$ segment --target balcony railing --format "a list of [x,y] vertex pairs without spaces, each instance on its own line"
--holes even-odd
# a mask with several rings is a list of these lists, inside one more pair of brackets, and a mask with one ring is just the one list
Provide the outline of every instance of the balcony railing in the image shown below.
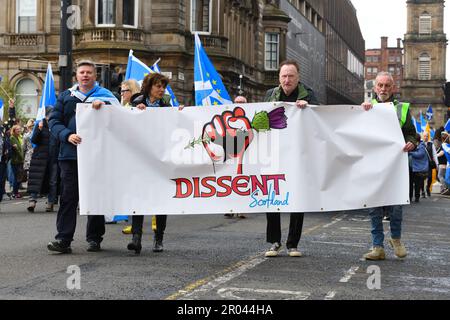
[[34,47],[42,45],[45,43],[45,35],[41,34],[12,34],[8,35],[4,35],[4,46],[19,47]]
[[94,28],[92,29],[83,29],[76,32],[75,37],[75,42],[77,46],[79,45],[91,43],[96,42],[114,42],[127,43],[131,42],[138,43],[144,43],[144,34],[142,30],[131,29],[109,28]]
[[204,48],[219,50],[225,52],[227,52],[228,46],[228,39],[224,37],[211,35],[206,35],[208,36],[202,36],[200,37],[202,44]]

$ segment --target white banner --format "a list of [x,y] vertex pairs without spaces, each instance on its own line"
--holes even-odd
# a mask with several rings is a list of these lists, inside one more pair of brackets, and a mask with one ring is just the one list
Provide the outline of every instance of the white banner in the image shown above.
[[106,106],[96,111],[88,104],[78,104],[76,113],[77,131],[83,141],[78,147],[80,213],[93,215],[174,214],[208,214],[266,212],[313,212],[346,210],[409,203],[408,155],[402,151],[405,143],[393,106],[389,104],[378,104],[368,113],[358,106],[315,106],[302,110],[289,103],[256,103],[238,106],[234,105],[214,107],[187,107],[180,112],[177,108],[148,108],[144,110],[132,110],[118,106]]

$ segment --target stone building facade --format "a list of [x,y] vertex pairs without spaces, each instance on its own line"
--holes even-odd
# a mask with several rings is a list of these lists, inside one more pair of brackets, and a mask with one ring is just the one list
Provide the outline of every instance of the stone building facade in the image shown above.
[[[289,36],[299,39],[301,31],[289,31],[292,12],[283,12],[296,9],[295,13],[304,16],[302,21],[323,43],[331,24],[326,21],[326,1],[321,0],[80,0],[72,0],[71,14],[69,18],[73,31],[73,60],[92,59],[98,66],[98,80],[105,86],[116,90],[125,72],[130,48],[135,56],[150,66],[160,57],[159,68],[171,78],[171,85],[179,101],[187,105],[193,104],[193,87],[194,31],[199,32],[204,47],[232,97],[242,91],[250,101],[261,101],[267,89],[278,84],[277,65],[288,57]],[[31,117],[36,114],[48,61],[52,64],[57,92],[59,87],[58,69],[61,15],[60,0],[0,0],[0,63],[0,75],[11,82],[21,97],[23,112]],[[333,98],[332,102],[345,103],[352,100],[349,92],[359,77],[354,80],[342,82],[342,100]],[[330,103],[322,81],[312,81],[312,88],[323,93],[321,103]],[[321,51],[299,62],[307,65],[314,59],[320,59]],[[345,68],[354,65],[347,56],[349,50],[342,57]],[[352,102],[357,103],[360,99],[356,94]],[[347,5],[351,0],[338,0]],[[328,87],[334,82],[325,80]],[[355,76],[353,72],[347,71],[348,75]],[[338,38],[343,42],[349,39]]]
[[446,110],[443,103],[443,92],[442,87],[445,83],[447,38],[444,32],[444,0],[407,0],[407,32],[404,39],[405,59],[405,63],[404,82],[402,88],[402,96],[404,100],[411,102],[414,109],[413,113],[416,115],[421,111],[425,113],[428,105],[432,104],[434,111],[434,118],[435,126],[439,126],[443,124]]

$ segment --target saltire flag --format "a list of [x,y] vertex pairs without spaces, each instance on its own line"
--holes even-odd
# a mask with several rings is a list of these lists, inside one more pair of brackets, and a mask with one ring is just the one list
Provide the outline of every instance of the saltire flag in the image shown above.
[[449,118],[445,126],[444,127],[446,132],[450,133],[450,120]]
[[4,100],[0,99],[0,123],[4,122],[3,121],[4,105],[3,101]]
[[206,106],[232,104],[233,103],[219,75],[212,64],[203,48],[199,37],[197,33],[195,33],[195,46],[194,65],[195,99],[195,104],[198,106]]
[[442,148],[446,157],[448,162],[450,163],[450,143],[443,143],[442,146]]
[[428,121],[431,121],[433,117],[433,111],[431,103],[428,107],[428,108],[426,112],[426,117]]
[[427,124],[427,121],[426,121],[424,116],[423,116],[422,112],[420,112],[420,116],[421,130],[423,130],[419,133],[422,133],[424,131]]
[[[139,82],[141,86],[143,81],[146,75],[157,72],[157,73],[161,73],[158,66],[156,65],[157,71],[148,66],[133,55],[133,50],[130,50],[125,78],[125,80],[134,79]],[[165,93],[171,95],[171,103],[174,107],[179,105],[179,104],[169,84]]]
[[416,129],[416,132],[420,134],[422,132],[422,128],[420,122],[418,121],[413,117],[412,116],[412,121]]
[[36,124],[40,122],[46,116],[45,111],[45,107],[54,107],[56,104],[56,94],[53,75],[51,65],[49,62],[48,66],[44,84],[42,94],[36,118]]

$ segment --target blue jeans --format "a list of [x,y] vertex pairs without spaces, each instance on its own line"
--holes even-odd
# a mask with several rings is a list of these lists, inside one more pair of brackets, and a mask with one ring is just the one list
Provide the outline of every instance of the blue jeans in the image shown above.
[[383,208],[386,208],[389,214],[390,218],[390,227],[391,237],[394,239],[401,239],[402,215],[402,206],[397,205],[395,206],[390,206],[373,208],[369,209],[369,213],[371,220],[371,231],[372,235],[373,245],[374,246],[384,247],[384,240],[383,217]]

